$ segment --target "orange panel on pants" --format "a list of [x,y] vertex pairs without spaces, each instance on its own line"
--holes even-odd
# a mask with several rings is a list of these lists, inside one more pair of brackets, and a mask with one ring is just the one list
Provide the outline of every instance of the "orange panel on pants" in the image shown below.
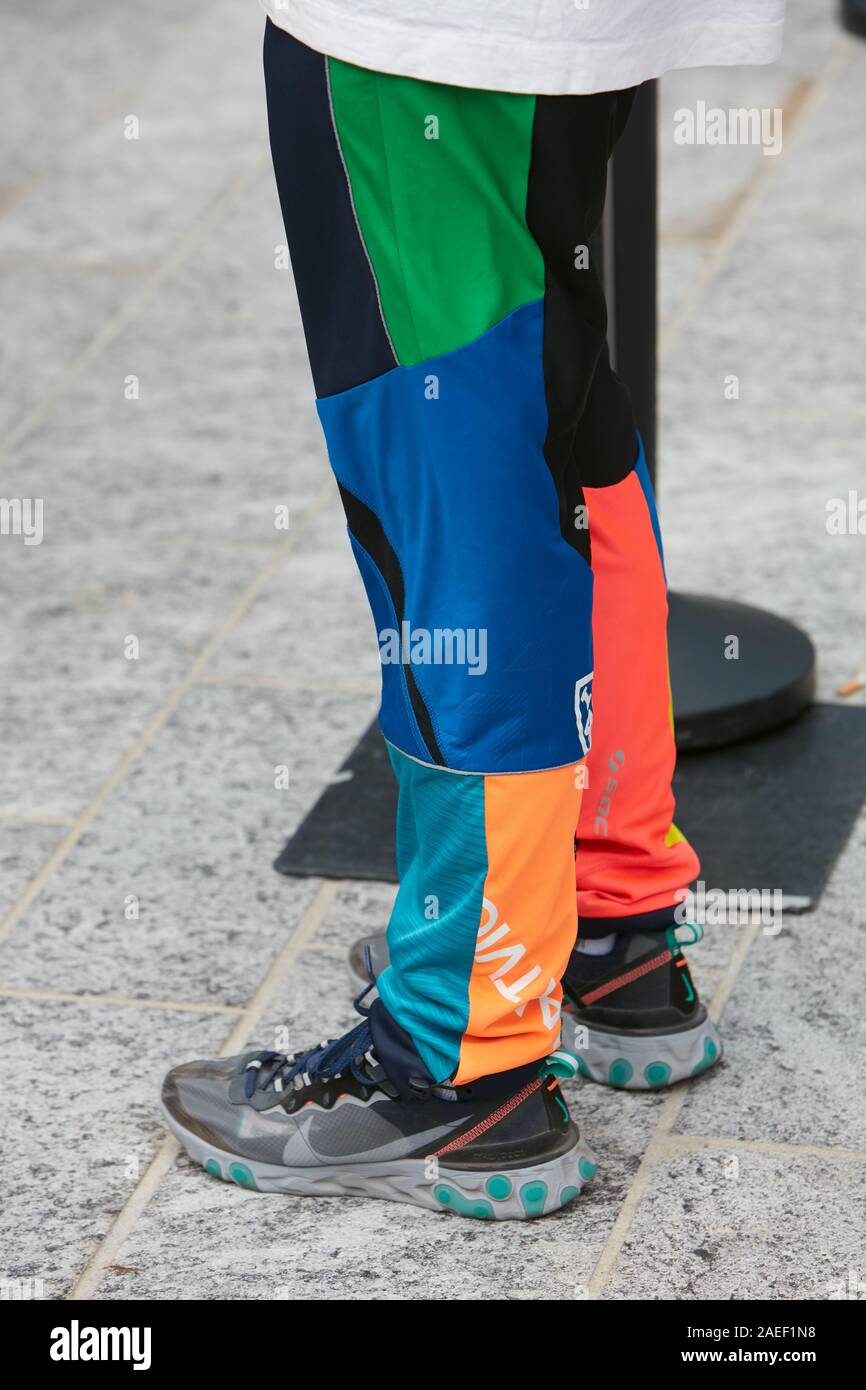
[[560,981],[575,943],[577,924],[571,868],[572,825],[580,810],[580,765],[534,773],[485,777],[485,823],[488,857],[482,917],[469,984],[469,1017],[460,1047],[460,1063],[455,1079],[458,1083],[515,1066],[553,1050],[559,1042],[562,993]]
[[672,906],[700,868],[697,855],[673,824],[674,800],[671,785],[675,761],[666,632],[667,614],[666,584],[651,488],[642,453],[636,469],[614,486],[584,489],[590,533],[594,582],[593,613],[594,676],[592,745],[587,761],[588,781],[577,826],[576,880],[579,921],[635,917]]

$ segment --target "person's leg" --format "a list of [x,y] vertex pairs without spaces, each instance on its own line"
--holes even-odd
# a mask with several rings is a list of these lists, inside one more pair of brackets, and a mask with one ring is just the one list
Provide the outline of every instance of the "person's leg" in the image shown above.
[[660,532],[646,464],[642,454],[634,470],[615,487],[586,489],[594,584],[593,629],[595,663],[593,740],[587,763],[587,787],[577,827],[576,884],[581,938],[600,937],[614,930],[672,924],[679,897],[700,869],[697,855],[673,823],[674,799],[671,787],[675,757],[666,635],[667,600]]
[[[563,972],[575,939],[574,836],[591,725],[592,575],[582,485],[613,485],[633,469],[637,446],[627,396],[608,367],[604,297],[587,250],[603,207],[606,164],[619,119],[616,94],[551,99],[473,91],[378,74],[317,55],[269,24],[266,39],[266,75],[274,163],[323,427],[384,656],[380,720],[400,786],[398,844],[400,887],[389,928],[391,963],[378,980],[379,995],[358,1034],[293,1060],[255,1054],[228,1068],[200,1063],[172,1074],[165,1093],[170,1122],[196,1157],[219,1168],[240,1154],[246,1172],[276,1138],[251,1119],[219,1146],[234,1104],[274,1117],[290,1082],[292,1107],[328,1100],[316,1151],[343,1155],[339,1190],[351,1190],[346,1155],[371,1154],[371,1110],[389,1103],[387,1157],[411,1164],[400,1195],[428,1206],[500,1202],[482,1215],[527,1215],[552,1210],[575,1194],[590,1169],[564,1104],[538,1067],[559,1044]],[[449,1179],[438,1196],[414,1177],[422,1135]],[[354,1105],[330,1083],[348,1069],[360,1089]],[[274,1180],[299,1191],[295,1137],[291,1172]],[[497,1155],[508,1156],[508,1173],[489,1172]]]
[[[673,928],[680,895],[700,871],[697,855],[673,822],[674,800],[671,787],[675,758],[666,640],[667,600],[659,526],[645,461],[640,456],[634,470],[615,486],[584,489],[593,572],[594,714],[591,748],[585,763],[585,787],[577,830],[575,863],[579,917],[578,945],[564,975],[566,1043],[574,1048],[581,1070],[597,1082],[649,1090],[704,1070],[722,1055],[722,1042],[700,999]],[[375,975],[388,963],[385,937],[362,938],[351,950],[352,974],[364,979],[368,960]]]
[[[575,1044],[583,1070],[598,1080],[642,1086],[662,1084],[705,1066],[720,1054],[720,1043],[700,1003],[679,946],[671,933],[677,896],[697,873],[697,857],[672,822],[674,753],[666,645],[667,602],[658,523],[645,463],[626,394],[608,364],[603,291],[589,259],[589,242],[602,214],[606,159],[629,114],[631,92],[587,98],[540,98],[533,101],[533,131],[527,178],[526,225],[544,261],[543,373],[547,421],[543,451],[557,493],[561,536],[586,562],[594,581],[592,626],[595,674],[578,677],[575,706],[583,746],[591,744],[576,839],[576,881],[581,939],[564,977],[569,1016],[567,1039]],[[359,941],[351,954],[356,974],[371,966],[388,998],[394,974],[383,939]],[[518,841],[526,851],[525,876],[536,886],[544,866],[531,831],[515,823]],[[398,968],[403,958],[399,912],[387,936],[391,959]],[[573,602],[567,612],[583,623],[585,611]],[[432,973],[439,971],[434,937],[420,936],[433,945]],[[421,846],[422,865],[431,849]]]
[[[428,663],[423,653],[383,665],[382,726],[400,782],[400,890],[389,930],[391,964],[380,979],[373,1034],[387,1064],[387,1015],[408,1033],[433,1078],[468,1082],[542,1057],[558,1040],[561,973],[574,940],[573,835],[581,791],[574,770],[589,741],[575,721],[575,687],[590,695],[592,577],[579,509],[581,472],[605,482],[632,467],[637,446],[626,397],[607,366],[603,296],[584,252],[600,217],[615,108],[614,97],[535,98],[451,88],[383,75],[330,60],[325,75],[339,181],[356,228],[351,261],[344,230],[335,241],[333,269],[311,195],[310,158],[323,182],[323,152],[307,130],[302,148],[280,124],[298,117],[271,85],[275,164],[328,448],[378,631],[457,634],[483,652],[483,663]],[[342,323],[333,322],[336,285]]]
[[[606,1083],[640,1090],[665,1085],[704,1070],[721,1056],[722,1042],[699,997],[678,941],[675,912],[700,867],[697,855],[673,822],[675,750],[666,639],[667,598],[660,530],[646,464],[641,455],[633,472],[613,487],[586,489],[594,584],[593,622],[596,711],[585,792],[576,835],[576,878],[580,938],[564,978],[570,1039],[586,1075]],[[694,939],[698,929],[680,931],[679,936]]]

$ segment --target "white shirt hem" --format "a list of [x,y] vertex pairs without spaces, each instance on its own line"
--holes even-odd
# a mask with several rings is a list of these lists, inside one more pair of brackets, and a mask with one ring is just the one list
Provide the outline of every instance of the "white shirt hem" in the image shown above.
[[424,26],[420,18],[410,26],[354,16],[341,6],[332,10],[325,0],[281,0],[260,0],[272,21],[314,50],[361,67],[455,86],[536,94],[581,94],[632,87],[674,69],[726,65],[759,65],[774,62],[781,50],[784,22],[732,26],[702,23],[663,30],[649,41],[643,36],[639,42],[566,44],[512,38],[499,32],[477,35]]

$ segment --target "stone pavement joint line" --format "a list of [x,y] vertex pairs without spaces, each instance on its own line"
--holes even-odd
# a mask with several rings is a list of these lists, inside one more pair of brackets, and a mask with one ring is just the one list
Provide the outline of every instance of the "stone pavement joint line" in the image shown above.
[[220,1014],[236,1015],[242,1013],[242,1006],[197,1003],[188,1001],[139,998],[120,995],[85,993],[80,994],[47,989],[17,988],[0,984],[0,998],[26,999],[35,1001],[64,1002],[89,1005],[106,1005],[130,1008],[146,1008],[203,1014],[207,1015]]
[[[275,957],[223,1045],[220,1055],[230,1056],[241,1048],[298,956],[310,943],[343,885],[337,880],[323,882],[279,954]],[[180,1145],[170,1136],[162,1144],[139,1182],[119,1212],[106,1236],[94,1252],[67,1295],[67,1299],[77,1301],[92,1298],[108,1266],[116,1261],[115,1257],[180,1152]]]
[[[171,49],[167,47],[158,59],[150,61],[128,78],[123,86],[114,90],[108,101],[95,103],[89,107],[87,120],[82,123],[71,139],[56,142],[54,162],[3,191],[2,216],[8,216],[54,173],[62,168],[68,157],[86,141],[101,124],[113,117],[128,111],[130,103],[137,98],[142,80],[152,80],[154,76],[168,60]],[[94,262],[90,264],[70,258],[47,255],[44,262],[53,270],[70,268],[103,269],[117,269],[117,261]],[[193,36],[196,29],[211,21],[210,12],[194,11],[174,34],[174,45],[178,46]],[[31,252],[26,256],[0,256],[0,264],[7,265],[27,261],[31,266],[43,259]]]
[[242,170],[190,225],[137,291],[126,301],[117,314],[100,328],[82,351],[46,390],[41,397],[0,442],[0,454],[10,452],[36,428],[47,413],[75,382],[89,363],[97,357],[141,311],[152,298],[155,292],[184,262],[192,251],[202,244],[219,220],[240,203],[242,196],[269,166],[269,156],[262,154]]
[[196,684],[204,686],[229,687],[246,687],[283,690],[297,694],[312,693],[320,693],[352,695],[369,695],[378,696],[380,692],[380,685],[373,681],[316,680],[312,678],[306,678],[299,680],[277,677],[256,677],[231,674],[203,675]]
[[671,1158],[687,1152],[699,1152],[713,1148],[737,1149],[752,1152],[767,1154],[789,1155],[804,1158],[810,1157],[840,1161],[866,1162],[866,1151],[824,1145],[791,1143],[778,1141],[743,1139],[732,1136],[671,1133],[662,1141]]
[[[659,364],[665,359],[688,321],[703,300],[719,273],[755,205],[764,193],[774,171],[771,166],[780,165],[791,144],[790,130],[787,124],[785,145],[780,159],[763,160],[758,172],[743,194],[734,212],[719,235],[714,240],[703,269],[682,304],[659,335],[658,348]],[[815,79],[807,93],[796,102],[793,126],[795,135],[805,128],[809,117],[848,64],[853,60],[848,40],[843,37],[837,43],[824,69]]]
[[40,870],[24,888],[0,925],[0,944],[4,941],[55,871],[63,862],[109,798],[118,788],[128,772],[164,725],[188,691],[195,685],[201,672],[226,638],[245,615],[268,581],[294,547],[296,538],[327,504],[331,498],[332,484],[328,477],[286,540],[271,555],[221,625],[208,640],[188,670],[149,721],[132,745],[115,766],[91,802]]
[[54,828],[69,828],[75,824],[74,818],[68,817],[33,814],[20,816],[13,813],[9,814],[3,813],[0,817],[0,824],[14,826],[32,826]]

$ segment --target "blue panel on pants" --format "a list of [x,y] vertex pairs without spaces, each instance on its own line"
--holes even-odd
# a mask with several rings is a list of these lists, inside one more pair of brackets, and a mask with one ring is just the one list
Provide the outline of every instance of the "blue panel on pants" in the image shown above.
[[[404,632],[379,638],[383,656],[397,654],[397,664],[382,665],[385,688],[402,682],[399,658],[408,647],[415,679],[447,767],[472,772],[520,772],[562,765],[583,756],[574,715],[575,684],[592,670],[591,618],[592,574],[581,555],[562,539],[557,493],[543,450],[548,422],[542,367],[543,302],[538,300],[517,310],[468,346],[412,367],[398,367],[369,382],[317,402],[338,481],[376,514],[400,563],[404,581]],[[382,700],[382,732],[396,747],[417,756],[416,746],[407,746],[405,722],[392,716],[404,698],[395,694]]]
[[[384,683],[380,713],[380,724],[393,732],[392,742],[407,753],[426,762],[430,761],[430,752],[423,741],[414,716],[408,691],[404,680],[391,679]],[[397,625],[398,621],[388,589],[381,572],[367,552],[350,532],[350,541],[367,593],[377,630]],[[403,675],[398,667],[395,674]]]

